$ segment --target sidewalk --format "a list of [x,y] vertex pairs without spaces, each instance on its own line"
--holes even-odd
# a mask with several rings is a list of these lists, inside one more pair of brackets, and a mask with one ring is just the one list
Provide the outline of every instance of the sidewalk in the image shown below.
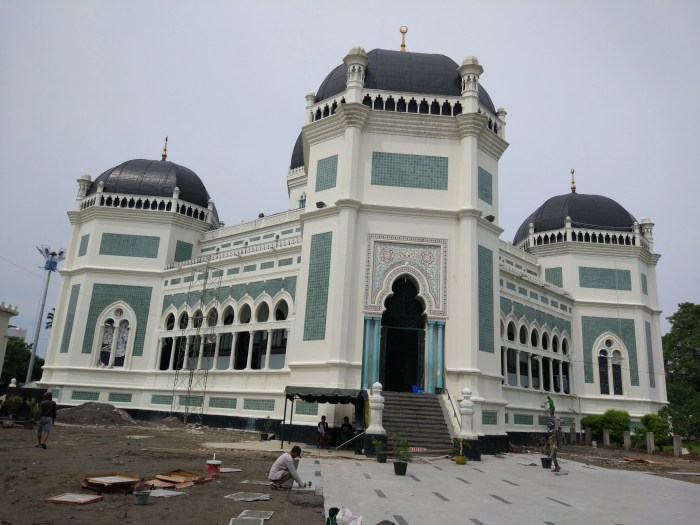
[[[700,509],[700,485],[660,477],[645,473],[604,469],[561,459],[562,472],[556,475],[541,467],[538,454],[506,454],[499,456],[482,456],[482,461],[460,466],[448,459],[415,459],[409,464],[406,477],[394,476],[392,463],[381,464],[349,451],[328,451],[302,445],[300,472],[314,482],[314,492],[322,491],[325,508],[347,506],[354,514],[363,516],[367,525],[387,519],[399,525],[462,525],[541,524],[554,525],[695,523]],[[280,441],[261,442],[205,443],[206,447],[274,451],[289,450],[295,443],[280,448]]]

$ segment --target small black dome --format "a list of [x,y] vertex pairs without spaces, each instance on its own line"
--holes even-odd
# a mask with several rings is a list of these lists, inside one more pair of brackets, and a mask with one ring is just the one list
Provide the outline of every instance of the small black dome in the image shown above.
[[94,180],[87,193],[88,195],[96,193],[99,182],[104,181],[103,192],[158,197],[165,197],[172,198],[174,187],[180,188],[179,199],[206,208],[209,201],[209,195],[200,178],[189,168],[167,161],[157,161],[134,158],[104,172]]
[[[367,53],[370,62],[366,69],[365,88],[399,92],[457,97],[461,96],[461,81],[458,71],[459,65],[448,57],[438,54],[429,54],[375,49]],[[346,90],[347,74],[347,65],[341,64],[328,74],[317,91],[316,102],[332,97]],[[479,102],[495,114],[496,110],[490,97],[484,88],[479,85]]]
[[534,225],[534,232],[541,232],[557,230],[565,227],[566,216],[570,217],[573,226],[582,228],[603,229],[622,231],[631,231],[636,219],[614,200],[600,195],[588,195],[571,192],[571,193],[550,198],[524,221],[517,231],[513,241],[515,246],[528,236],[530,222]]
[[290,169],[295,169],[304,166],[304,158],[302,136],[301,132],[298,137],[294,146],[291,158]]

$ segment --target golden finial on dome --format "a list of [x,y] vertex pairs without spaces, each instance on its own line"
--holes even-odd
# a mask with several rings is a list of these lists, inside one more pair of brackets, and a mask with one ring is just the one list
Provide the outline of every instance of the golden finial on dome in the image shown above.
[[163,161],[165,161],[167,158],[167,148],[168,138],[166,135],[164,146],[161,155]]
[[573,169],[571,169],[571,189],[572,193],[576,192],[576,187],[574,175],[575,174],[575,170]]
[[400,51],[405,53],[406,49],[405,40],[405,35],[408,31],[408,27],[406,26],[400,26],[400,31],[402,35],[402,39]]

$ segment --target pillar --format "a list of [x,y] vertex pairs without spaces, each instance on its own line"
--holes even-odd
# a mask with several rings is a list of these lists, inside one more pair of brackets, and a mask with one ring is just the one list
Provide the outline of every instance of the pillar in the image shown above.
[[654,436],[653,432],[648,432],[646,433],[647,453],[649,454],[653,454],[655,450]]
[[476,436],[473,431],[473,424],[474,404],[471,400],[472,391],[468,388],[463,388],[462,393],[463,398],[460,402],[460,406],[459,410],[461,415],[460,428],[458,435],[459,438],[470,439],[476,439]]
[[682,454],[682,439],[680,435],[676,434],[673,435],[673,440],[674,456],[679,458]]
[[539,364],[538,369],[539,385],[539,389],[540,391],[544,391],[543,378],[543,359],[540,355],[540,357],[538,357]]
[[267,332],[267,337],[265,353],[264,358],[264,365],[263,369],[269,369],[269,362],[271,350],[272,338],[272,334],[273,330],[270,328]]
[[201,369],[202,367],[203,349],[204,348],[205,336],[200,334],[199,339],[199,346],[198,351],[197,364],[196,369]]
[[217,370],[218,368],[218,359],[220,347],[220,344],[221,334],[215,334],[215,346],[213,358],[213,363],[211,369],[213,370]]
[[178,350],[178,338],[174,337],[170,339],[172,339],[171,353],[169,361],[168,370],[173,370],[174,366],[174,360]]
[[381,318],[377,317],[373,319],[374,323],[373,352],[372,367],[373,365],[372,374],[372,379],[373,383],[378,382],[379,376],[379,357],[380,359],[379,350],[379,339],[381,322]]
[[608,429],[603,429],[603,446],[605,447],[609,447],[610,445],[610,430]]
[[252,355],[253,345],[254,343],[255,331],[249,331],[250,336],[249,339],[247,358],[246,367],[245,366],[246,371],[251,369]]
[[427,383],[425,387],[428,393],[434,393],[434,379],[435,375],[434,364],[434,338],[433,336],[435,321],[428,321],[428,331],[427,335],[428,343],[428,363],[426,377],[427,375]]
[[502,361],[503,384],[507,385],[508,383],[508,378],[507,355],[507,348],[502,346],[501,345]]
[[528,366],[528,388],[532,389],[533,388],[532,375],[532,354],[528,354],[527,362]]
[[631,435],[630,431],[623,431],[623,444],[624,450],[629,451],[631,447]]
[[238,332],[233,331],[235,332],[232,332],[232,344],[230,353],[229,357],[229,361],[228,370],[232,370],[234,367],[234,360],[237,343],[237,336]]
[[554,386],[553,373],[554,363],[554,359],[550,358],[548,359],[549,363],[549,389],[550,393],[555,391]]
[[367,389],[369,385],[369,380],[370,354],[369,350],[370,346],[370,341],[371,319],[370,317],[364,317],[364,341],[363,356],[362,379],[362,388]]
[[520,350],[516,349],[515,349],[516,371],[516,386],[521,387],[520,374],[520,361],[519,357],[520,353]]
[[564,390],[563,387],[563,373],[562,375],[563,369],[562,362],[561,360],[557,360],[558,365],[559,379],[559,388],[558,392],[562,394]]
[[437,322],[437,337],[438,341],[437,356],[437,387],[441,392],[443,388],[443,352],[444,344],[443,340],[444,336],[444,322]]
[[386,435],[382,420],[383,419],[384,399],[381,394],[382,390],[382,386],[379,382],[375,382],[372,386],[372,393],[369,398],[370,410],[370,424],[366,430],[366,434],[375,435]]

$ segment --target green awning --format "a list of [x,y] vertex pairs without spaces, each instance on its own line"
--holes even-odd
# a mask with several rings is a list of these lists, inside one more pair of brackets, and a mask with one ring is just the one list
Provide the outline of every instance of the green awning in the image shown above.
[[353,404],[362,403],[364,400],[361,389],[348,389],[330,388],[314,387],[286,386],[285,391],[286,399],[291,400],[297,398],[307,402],[339,404]]

